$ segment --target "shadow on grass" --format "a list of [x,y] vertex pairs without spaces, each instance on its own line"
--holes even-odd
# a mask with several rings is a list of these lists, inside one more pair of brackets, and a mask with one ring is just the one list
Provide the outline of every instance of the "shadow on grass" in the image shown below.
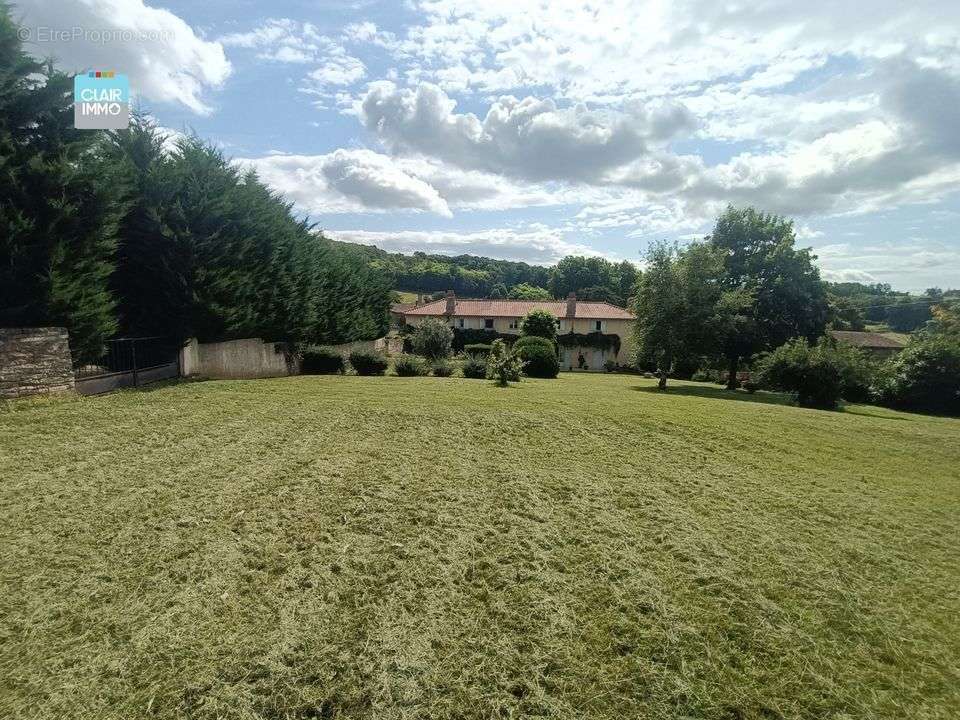
[[845,405],[840,410],[846,414],[866,417],[885,420],[906,421],[913,421],[914,418],[900,414],[892,414],[896,411],[877,406],[851,405]]
[[[632,390],[654,394],[699,397],[711,399],[748,402],[798,407],[788,394],[765,391],[759,391],[751,394],[743,390],[730,391],[723,387],[714,387],[703,385],[668,385],[667,390],[660,390],[655,386],[632,386]],[[835,410],[846,414],[885,420],[912,421],[913,418],[879,406],[867,406],[858,404],[842,405]]]
[[698,397],[711,399],[749,402],[763,404],[771,404],[789,406],[793,405],[789,396],[783,394],[768,392],[761,392],[749,393],[743,390],[728,390],[723,387],[714,387],[703,385],[674,385],[668,384],[667,390],[661,390],[654,386],[634,386],[630,389],[635,391],[656,394]]

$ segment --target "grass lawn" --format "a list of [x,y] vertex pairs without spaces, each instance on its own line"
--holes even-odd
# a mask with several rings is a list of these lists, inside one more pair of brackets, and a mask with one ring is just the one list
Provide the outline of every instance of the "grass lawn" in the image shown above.
[[842,413],[804,410],[691,382],[663,394],[638,377],[564,374],[557,381],[528,381],[504,390],[484,381],[426,378],[299,377],[272,380],[189,383],[90,398],[19,401],[0,409],[0,718],[508,718],[960,718],[960,421],[855,406]]

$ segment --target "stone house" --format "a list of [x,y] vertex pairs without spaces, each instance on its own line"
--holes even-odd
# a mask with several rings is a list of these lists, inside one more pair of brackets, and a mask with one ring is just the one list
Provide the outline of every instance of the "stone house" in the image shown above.
[[533,310],[546,310],[557,318],[561,369],[601,371],[609,359],[620,365],[632,364],[632,335],[635,316],[625,309],[605,302],[579,301],[572,292],[565,301],[539,301],[484,299],[459,299],[449,290],[445,298],[404,310],[403,317],[406,324],[414,327],[428,317],[441,319],[456,331],[485,330],[507,335],[514,334],[519,335],[523,318]]

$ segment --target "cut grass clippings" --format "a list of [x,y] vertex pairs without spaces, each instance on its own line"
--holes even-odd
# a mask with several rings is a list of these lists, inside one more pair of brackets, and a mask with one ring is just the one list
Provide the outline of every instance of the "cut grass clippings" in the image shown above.
[[324,376],[176,384],[97,397],[15,401],[0,411],[0,718],[508,718],[957,718],[960,712],[960,422],[855,405],[842,412],[804,410],[686,382],[665,393],[650,391],[655,381],[632,376],[562,374],[558,380],[526,381],[507,389],[467,379]]

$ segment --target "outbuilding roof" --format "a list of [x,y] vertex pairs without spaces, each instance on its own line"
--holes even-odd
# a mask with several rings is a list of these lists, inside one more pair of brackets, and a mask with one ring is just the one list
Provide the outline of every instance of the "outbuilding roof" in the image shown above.
[[894,338],[878,333],[872,332],[850,331],[843,331],[831,330],[830,335],[837,340],[844,342],[857,347],[868,348],[888,348],[899,349],[904,347],[904,343]]

